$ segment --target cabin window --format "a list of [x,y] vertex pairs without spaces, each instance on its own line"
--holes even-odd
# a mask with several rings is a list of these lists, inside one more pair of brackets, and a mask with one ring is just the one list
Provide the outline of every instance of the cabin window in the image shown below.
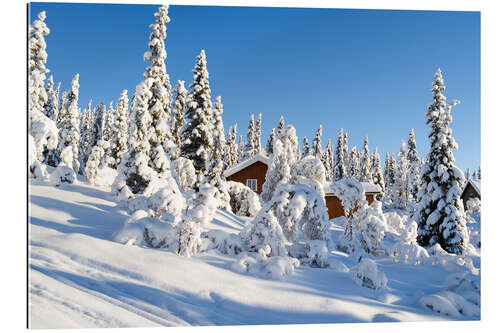
[[257,191],[257,179],[247,179],[246,181],[246,185],[252,190],[255,192]]

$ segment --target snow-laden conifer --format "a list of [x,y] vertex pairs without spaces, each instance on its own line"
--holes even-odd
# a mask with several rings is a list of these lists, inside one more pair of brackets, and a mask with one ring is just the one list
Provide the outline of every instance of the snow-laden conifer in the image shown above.
[[368,138],[369,137],[365,136],[364,141],[362,154],[360,160],[360,181],[363,182],[372,182],[372,177],[371,179],[372,174],[371,165],[371,156],[368,145]]
[[420,178],[420,174],[422,163],[418,155],[417,148],[414,131],[415,130],[411,129],[409,135],[407,149],[407,158],[409,165],[408,181],[409,187],[409,196],[410,200],[415,200],[417,195]]
[[184,81],[178,80],[176,85],[174,89],[174,100],[171,130],[172,135],[172,139],[176,147],[175,152],[172,152],[171,158],[175,159],[180,156],[181,148],[181,134],[182,128],[185,123],[184,114],[186,107],[186,98],[188,93],[184,86]]
[[313,140],[312,145],[312,155],[317,158],[321,160],[322,158],[322,146],[321,142],[322,130],[322,125],[320,124],[316,132],[315,137]]
[[336,181],[346,177],[345,156],[344,142],[345,138],[343,133],[343,129],[341,128],[338,133],[337,142],[335,150],[334,160],[333,175],[333,180]]
[[[381,190],[382,196],[385,191],[385,185],[384,178],[381,166],[380,156],[378,153],[378,148],[375,148],[374,152],[373,152],[371,161],[372,165],[371,167],[372,173],[372,179],[374,184],[379,186]],[[381,196],[380,196],[376,199],[380,200]]]
[[266,143],[266,152],[268,156],[271,156],[273,153],[273,147],[275,139],[275,128],[272,128]]
[[279,133],[277,138],[274,143],[273,149],[272,162],[266,173],[266,179],[263,185],[263,189],[261,195],[264,201],[269,201],[272,197],[279,183],[288,183],[291,176],[291,166],[295,164],[296,160],[296,151],[298,144],[295,129],[292,125],[286,125]]
[[305,137],[303,138],[302,151],[301,158],[304,158],[310,155],[311,153],[310,146],[309,148],[309,143],[307,137]]
[[349,156],[349,164],[347,170],[347,177],[355,179],[359,179],[360,172],[359,167],[359,161],[356,146],[353,146],[350,151]]
[[28,35],[28,133],[32,136],[34,144],[34,153],[37,162],[42,162],[43,158],[43,151],[57,148],[58,142],[58,129],[55,122],[46,116],[44,112],[44,107],[49,99],[45,90],[44,83],[48,70],[46,67],[47,58],[45,36],[49,34],[50,30],[45,23],[46,13],[43,11],[38,14],[38,17],[29,28]]
[[321,159],[324,165],[325,169],[326,181],[331,181],[333,177],[333,166],[334,168],[333,161],[333,157],[334,159],[333,153],[333,149],[331,144],[331,140],[328,140],[327,144],[324,151],[322,155],[322,159]]
[[407,158],[407,151],[404,140],[402,141],[400,151],[398,155],[396,170],[395,175],[394,190],[392,194],[393,197],[392,200],[394,207],[401,209],[405,209],[408,205],[409,199],[410,198],[408,177],[409,173],[409,162]]
[[114,134],[110,141],[111,157],[114,159],[116,168],[120,163],[123,156],[127,151],[128,139],[129,136],[128,129],[129,107],[128,90],[123,90],[116,106],[116,118],[114,121]]
[[[171,132],[169,124],[171,115],[171,89],[170,78],[166,71],[165,61],[166,57],[165,45],[166,31],[166,25],[170,20],[168,13],[168,4],[160,7],[155,14],[156,22],[150,25],[151,31],[148,45],[149,51],[144,54],[144,60],[151,63],[144,73],[144,79],[152,81],[149,87],[151,94],[148,103],[148,109],[152,119],[151,128],[149,131],[149,139],[152,149],[150,153],[155,153],[155,156],[150,156],[152,161],[155,159],[156,155],[168,154],[173,145]],[[156,168],[154,162],[151,166],[158,172],[163,171]],[[166,152],[160,152],[161,148]]]
[[47,100],[44,106],[44,112],[46,116],[50,119],[54,121],[56,118],[57,111],[58,107],[58,101],[59,95],[58,97],[60,86],[60,82],[58,85],[56,89],[54,89],[54,84],[53,77],[51,74],[47,81],[46,88],[45,86],[47,96]]
[[233,125],[235,126],[230,126],[228,130],[228,135],[226,141],[224,153],[224,166],[226,170],[234,166],[238,163],[238,147],[236,143],[237,129],[237,124]]
[[438,69],[432,84],[433,101],[428,107],[426,113],[426,123],[431,125],[431,130],[429,134],[430,142],[430,149],[427,155],[426,163],[423,167],[421,184],[417,199],[418,205],[415,216],[418,226],[418,241],[421,246],[431,246],[438,244],[448,252],[460,254],[464,252],[468,245],[469,239],[464,208],[460,196],[460,184],[464,177],[462,172],[454,164],[455,160],[451,149],[458,149],[449,126],[452,120],[451,110],[458,102],[447,103],[443,92],[445,88],[440,68]]
[[262,148],[261,141],[261,133],[262,117],[262,113],[259,113],[259,114],[256,121],[254,133],[254,150],[256,154],[261,152]]
[[195,168],[200,176],[203,177],[207,174],[211,165],[213,138],[213,115],[211,99],[210,97],[209,74],[207,70],[207,65],[205,52],[203,49],[197,59],[193,72],[194,79],[190,86],[191,90],[188,95],[186,101],[186,113],[185,111],[186,124],[182,130],[181,136],[182,140],[181,151],[181,156],[185,157],[192,160]]
[[247,133],[247,140],[245,145],[244,152],[243,160],[245,160],[253,156],[256,152],[255,141],[256,143],[255,136],[255,129],[254,114],[252,114],[250,118]]
[[71,85],[71,90],[69,90],[65,97],[66,97],[62,102],[62,109],[60,122],[59,141],[59,152],[63,150],[67,147],[72,147],[73,164],[72,165],[73,170],[78,171],[80,163],[78,158],[79,154],[80,128],[80,110],[78,106],[79,86],[79,74],[76,74],[73,79]]
[[279,132],[284,128],[285,124],[283,115],[281,115],[279,121],[279,122],[276,128],[276,134],[279,135]]
[[243,141],[242,135],[239,136],[238,147],[238,162],[241,162],[243,159],[244,153],[244,149],[245,145]]

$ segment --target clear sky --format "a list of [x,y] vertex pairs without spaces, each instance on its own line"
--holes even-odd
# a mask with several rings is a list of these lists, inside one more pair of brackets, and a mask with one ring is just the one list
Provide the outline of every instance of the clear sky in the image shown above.
[[[179,80],[186,80],[186,87],[193,79],[191,70],[201,49],[206,51],[213,100],[220,94],[224,105],[224,127],[238,123],[239,133],[245,136],[250,115],[263,112],[262,145],[282,114],[286,122],[295,126],[300,144],[304,135],[311,141],[319,124],[323,124],[323,145],[329,137],[334,145],[340,127],[349,132],[349,146],[356,145],[361,148],[364,136],[368,135],[371,151],[377,146],[383,162],[386,152],[398,152],[403,138],[406,142],[410,128],[414,128],[420,157],[425,156],[429,146],[424,111],[432,100],[431,85],[435,71],[439,66],[443,73],[448,101],[458,99],[462,102],[452,110],[453,121],[451,126],[460,150],[453,151],[459,168],[477,169],[480,160],[480,12],[410,11],[196,6],[172,6],[168,9],[171,21],[167,26],[166,48],[167,52],[166,66],[173,86]],[[61,81],[63,90],[67,90],[75,73],[80,73],[80,105],[82,110],[91,98],[94,103],[116,101],[123,89],[128,89],[131,97],[147,65],[143,60],[157,5],[31,3],[29,15],[30,24],[42,9],[47,13],[46,22],[52,33],[47,37],[48,66],[56,82]]]

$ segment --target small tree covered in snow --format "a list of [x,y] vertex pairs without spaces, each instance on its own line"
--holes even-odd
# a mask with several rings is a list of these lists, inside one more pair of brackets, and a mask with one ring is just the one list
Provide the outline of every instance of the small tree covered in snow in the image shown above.
[[400,236],[400,240],[395,244],[393,246],[390,251],[390,255],[394,257],[394,261],[404,262],[402,263],[417,265],[424,265],[429,257],[429,255],[426,250],[417,244],[417,233],[418,227],[416,222],[412,221],[405,229]]
[[344,147],[344,142],[345,138],[343,133],[343,129],[341,127],[338,134],[334,157],[333,180],[336,181],[341,179],[347,176],[345,164],[345,155],[346,150]]
[[279,135],[279,134],[284,127],[285,125],[284,119],[283,115],[281,115],[279,121],[279,122],[276,128],[276,134]]
[[182,146],[181,138],[181,134],[182,128],[185,123],[184,114],[186,107],[186,101],[187,91],[184,86],[184,81],[179,80],[176,85],[174,89],[174,101],[172,122],[171,129],[172,135],[172,139],[174,143],[177,148],[175,152],[171,156],[172,159],[176,159],[180,154],[181,144]]
[[333,168],[334,166],[333,157],[334,159],[332,146],[330,141],[329,139],[326,147],[322,155],[321,159],[324,165],[325,169],[325,173],[326,179],[327,181],[331,181],[333,177]]
[[454,164],[452,149],[458,149],[458,146],[452,136],[449,126],[451,119],[451,108],[459,102],[446,103],[446,98],[442,93],[445,89],[440,69],[438,69],[432,85],[433,99],[426,112],[426,123],[431,125],[430,140],[430,150],[427,156],[427,161],[422,170],[422,180],[417,200],[418,204],[415,216],[418,224],[418,243],[423,246],[431,246],[439,243],[442,248],[451,253],[462,253],[468,244],[468,235],[464,210],[460,195],[460,184],[463,180],[463,174]]
[[110,143],[111,147],[111,156],[115,161],[116,166],[120,164],[123,156],[127,152],[128,134],[128,130],[129,102],[127,94],[127,90],[123,90],[119,99],[118,103],[116,107],[116,114],[117,116],[114,125],[115,131]]
[[203,49],[197,59],[196,65],[193,70],[194,80],[190,85],[191,90],[186,99],[186,110],[185,114],[186,120],[186,124],[183,128],[181,135],[182,140],[181,151],[181,156],[191,159],[197,172],[203,177],[207,174],[211,165],[211,154],[213,142],[212,131],[213,133],[212,110],[212,104],[210,98],[209,74],[207,70],[206,55]]
[[272,128],[266,143],[266,152],[268,156],[271,156],[273,153],[273,147],[275,139],[275,128]]
[[259,114],[256,121],[254,135],[254,145],[255,153],[259,153],[262,151],[261,138],[261,131],[262,117],[262,113],[259,113]]
[[[58,130],[55,123],[44,114],[44,107],[49,99],[44,86],[44,82],[48,69],[45,67],[47,60],[45,37],[51,32],[44,22],[47,14],[43,11],[38,14],[38,20],[35,20],[29,28],[28,37],[28,133],[32,136],[34,145],[34,154],[36,157],[36,161],[41,162],[43,159],[43,153],[44,149],[56,149],[58,142]],[[36,168],[34,165],[29,167]]]
[[87,179],[91,184],[95,184],[97,177],[99,168],[102,160],[105,156],[105,151],[110,144],[104,140],[100,140],[93,148],[87,161],[85,169],[85,175]]
[[321,160],[322,158],[322,146],[321,142],[322,130],[322,125],[320,124],[316,132],[315,138],[313,139],[312,146],[312,155]]
[[228,191],[230,198],[230,206],[233,213],[239,216],[253,217],[260,211],[261,207],[258,195],[248,187],[239,182],[229,181],[227,183],[228,187]]
[[356,146],[353,146],[349,154],[349,162],[347,170],[347,176],[350,178],[355,179],[359,179],[360,172],[359,165],[359,161]]
[[288,125],[279,132],[278,137],[274,142],[272,162],[266,173],[266,179],[263,185],[263,189],[261,195],[264,201],[269,201],[272,197],[276,188],[280,182],[287,183],[290,179],[291,166],[296,162],[296,151],[298,144],[295,129],[292,125]]
[[47,100],[45,103],[44,108],[44,112],[46,116],[50,119],[54,121],[56,118],[58,110],[58,97],[60,87],[60,83],[58,84],[57,89],[54,89],[54,84],[53,77],[51,74],[47,81],[46,87],[45,88],[47,96]]
[[242,137],[242,135],[239,136],[238,147],[238,160],[240,163],[243,159],[244,153],[244,145],[245,147]]
[[171,162],[171,168],[175,174],[179,184],[183,191],[187,191],[190,189],[192,189],[196,181],[196,171],[191,160],[181,157]]
[[73,79],[71,85],[71,90],[66,94],[66,98],[62,102],[62,107],[64,111],[61,112],[60,128],[59,145],[59,149],[61,152],[67,147],[71,147],[72,149],[73,162],[71,167],[77,172],[79,169],[79,162],[78,157],[79,153],[78,149],[80,137],[80,110],[78,106],[79,86],[79,74],[76,74]]
[[324,188],[326,181],[325,173],[325,169],[323,163],[319,160],[313,156],[310,155],[300,160],[292,166],[291,171],[291,176],[290,183],[295,184],[302,184],[307,185],[313,188],[321,197],[325,197]]
[[208,173],[210,178],[213,179],[220,177],[223,170],[224,165],[223,161],[224,153],[224,148],[226,144],[226,140],[224,131],[224,127],[222,118],[223,110],[223,105],[221,101],[221,97],[217,95],[216,100],[214,107],[214,137],[213,135],[214,141],[212,152],[212,166]]
[[419,184],[420,180],[421,160],[418,156],[416,143],[415,138],[414,131],[415,130],[411,129],[408,140],[407,151],[407,158],[409,165],[408,181],[409,189],[409,199],[416,199]]
[[401,209],[405,209],[408,205],[409,199],[410,198],[408,177],[409,171],[409,162],[407,159],[407,153],[404,141],[402,141],[400,151],[398,155],[396,170],[395,175],[395,182],[393,186],[394,188],[392,192],[392,200],[394,207]]
[[366,258],[362,258],[358,265],[354,266],[350,271],[351,276],[355,283],[363,287],[374,289],[385,289],[387,286],[387,279],[386,275],[382,272],[378,270],[377,265],[372,259]]
[[396,162],[393,154],[386,153],[386,158],[384,172],[384,179],[386,188],[388,189],[395,184],[396,164]]
[[224,165],[226,169],[228,169],[234,166],[238,163],[238,147],[236,143],[237,129],[237,124],[233,125],[235,126],[230,126],[228,130],[228,134],[225,147],[224,154]]
[[381,166],[380,157],[378,153],[378,149],[376,147],[372,156],[371,165],[372,175],[372,179],[374,184],[379,186],[382,194],[376,199],[380,200],[380,198],[383,194],[385,190],[385,185],[384,178]]
[[255,132],[254,115],[252,114],[250,118],[247,133],[247,140],[245,145],[244,152],[243,160],[250,158],[252,156],[256,153],[255,144]]
[[302,150],[301,158],[304,158],[310,155],[310,149],[308,140],[305,136],[303,139]]
[[363,149],[360,161],[360,181],[365,182],[372,182],[371,158],[371,156],[368,145],[368,138],[366,135],[364,139]]

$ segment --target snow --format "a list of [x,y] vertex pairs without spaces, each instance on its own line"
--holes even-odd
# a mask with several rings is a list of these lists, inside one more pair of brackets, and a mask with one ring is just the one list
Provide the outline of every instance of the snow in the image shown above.
[[[257,274],[233,269],[243,259],[237,254],[223,254],[215,247],[188,258],[160,249],[117,242],[116,236],[126,223],[134,223],[147,217],[143,212],[131,219],[123,205],[116,203],[108,189],[90,185],[79,176],[78,182],[57,187],[36,181],[30,184],[29,227],[29,324],[31,328],[69,328],[224,325],[285,324],[396,321],[421,321],[459,319],[476,320],[480,318],[472,299],[477,301],[479,276],[464,272],[466,266],[456,266],[457,272],[449,272],[441,265],[412,266],[393,262],[390,257],[372,258],[379,272],[383,272],[388,280],[383,293],[357,285],[352,279],[349,271],[359,263],[340,251],[331,251],[327,268],[322,269],[295,265],[293,260],[277,258],[253,264]],[[219,209],[207,227],[206,242],[221,244],[237,244],[236,237],[248,220]],[[430,310],[421,299],[429,295],[442,295],[458,310],[458,318]],[[343,231],[342,226],[334,224],[331,230],[334,239]],[[460,294],[467,303],[458,297],[443,292]]]

